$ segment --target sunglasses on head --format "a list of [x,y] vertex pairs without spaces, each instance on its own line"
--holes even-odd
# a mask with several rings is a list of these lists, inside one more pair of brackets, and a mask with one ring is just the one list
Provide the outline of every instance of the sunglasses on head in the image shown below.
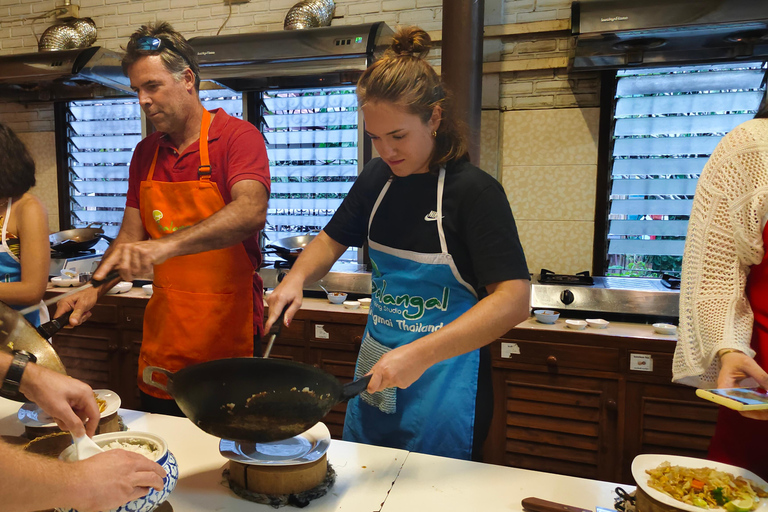
[[151,36],[144,36],[136,39],[136,50],[144,52],[158,52],[165,48],[169,49],[172,52],[181,57],[186,61],[188,61],[169,40],[162,38]]

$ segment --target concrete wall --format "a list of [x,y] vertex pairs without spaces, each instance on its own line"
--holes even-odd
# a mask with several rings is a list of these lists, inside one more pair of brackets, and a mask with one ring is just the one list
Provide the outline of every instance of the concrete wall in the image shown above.
[[[557,272],[574,272],[591,269],[596,166],[599,81],[594,73],[568,73],[564,65],[548,66],[541,62],[567,57],[574,44],[567,30],[495,37],[484,41],[486,62],[519,63],[522,70],[491,73],[484,75],[481,166],[505,185],[532,273],[544,267]],[[80,6],[80,17],[91,17],[98,27],[98,44],[117,51],[137,26],[151,21],[168,20],[187,37],[216,34],[229,13],[227,0],[72,0]],[[34,154],[39,170],[37,193],[48,205],[51,229],[58,230],[55,160],[53,156],[53,105],[41,103],[23,105],[0,102],[0,120],[19,132]],[[435,0],[337,0],[335,24],[355,24],[385,20],[390,26],[416,24],[431,32],[441,30],[442,2]],[[0,55],[37,51],[33,31],[39,35],[52,21],[50,17],[36,22],[22,21],[21,17],[39,16],[64,0],[0,0]],[[570,18],[570,0],[485,0],[486,25],[544,22]],[[220,33],[225,34],[282,29],[283,16],[297,0],[252,0],[232,5],[232,16]],[[439,64],[440,51],[437,47],[433,63]]]

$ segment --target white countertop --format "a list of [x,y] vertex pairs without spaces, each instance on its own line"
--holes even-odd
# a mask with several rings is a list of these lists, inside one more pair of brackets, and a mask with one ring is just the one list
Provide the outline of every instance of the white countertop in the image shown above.
[[[394,449],[333,440],[328,451],[328,459],[337,473],[336,483],[325,496],[314,501],[307,508],[312,511],[389,512],[422,512],[428,510],[456,511],[481,510],[485,512],[522,511],[521,499],[532,496],[593,510],[596,505],[612,509],[615,484],[506,467],[431,456]],[[237,512],[272,511],[271,507],[246,501],[236,496],[223,481],[221,473],[227,462],[218,452],[219,439],[202,432],[187,419],[120,409],[120,414],[130,430],[154,432],[164,438],[179,464],[180,476],[177,486],[168,500],[176,512],[208,512],[216,510]],[[20,403],[0,398],[0,435],[20,435],[25,430],[16,417]]]

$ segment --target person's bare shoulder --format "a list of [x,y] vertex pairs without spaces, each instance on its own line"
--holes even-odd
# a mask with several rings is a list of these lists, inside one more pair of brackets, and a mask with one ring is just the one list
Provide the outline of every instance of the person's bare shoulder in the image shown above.
[[42,214],[47,215],[47,209],[41,200],[36,196],[28,192],[27,191],[17,202],[17,206],[19,214]]

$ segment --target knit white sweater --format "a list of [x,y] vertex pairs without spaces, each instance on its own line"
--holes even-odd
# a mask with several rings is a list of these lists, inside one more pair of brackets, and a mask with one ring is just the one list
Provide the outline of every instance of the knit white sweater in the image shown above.
[[750,347],[753,323],[753,314],[745,294],[745,287],[750,266],[761,263],[764,253],[762,234],[768,209],[768,119],[756,119],[741,124],[722,139],[705,166],[698,182],[689,223],[684,253],[680,297],[679,338],[673,360],[673,381],[699,387],[715,387],[719,371],[718,350],[726,348],[738,349],[754,357],[754,352]]

